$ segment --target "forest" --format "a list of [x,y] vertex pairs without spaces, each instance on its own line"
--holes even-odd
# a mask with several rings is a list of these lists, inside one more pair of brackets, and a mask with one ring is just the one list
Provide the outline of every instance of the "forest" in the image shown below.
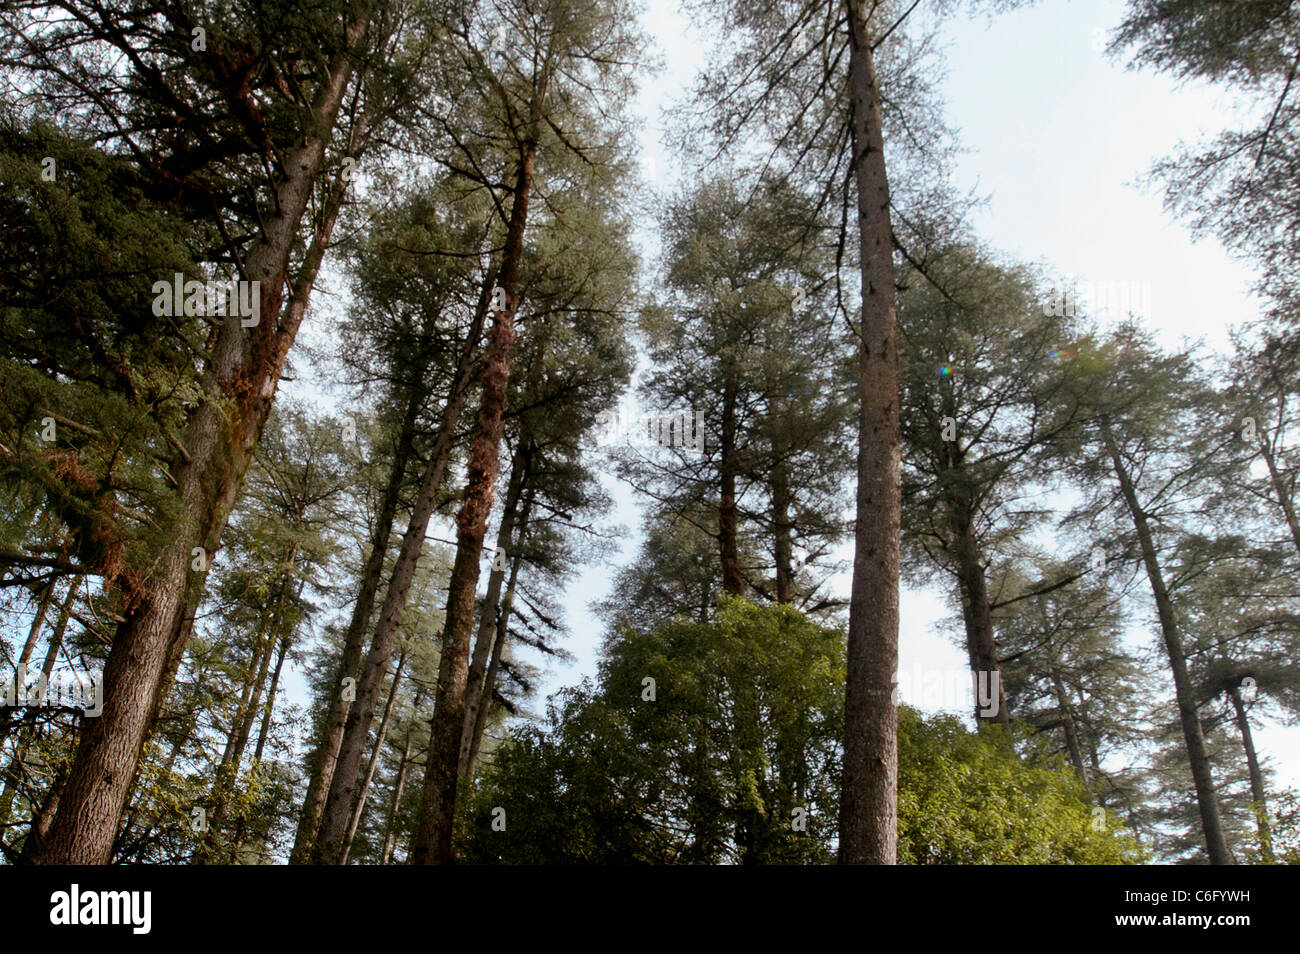
[[[1197,84],[1233,100],[1207,136],[1124,172],[1155,190],[1171,228],[1216,245],[1249,270],[1256,312],[1221,315],[1232,347],[1170,343],[1150,321],[1140,283],[1088,282],[982,235],[934,64],[937,32],[956,20],[992,21],[1058,0],[659,0],[708,43],[660,117],[640,108],[673,43],[634,0],[0,0],[0,851],[5,865],[773,864],[966,865],[1276,865],[1300,855],[1300,710],[1300,0],[1124,0],[1104,55],[1133,74]],[[942,636],[962,653],[958,669],[900,667],[919,588],[941,595]],[[916,682],[949,685],[947,710],[915,704]],[[661,176],[643,146],[657,136],[676,168]]]

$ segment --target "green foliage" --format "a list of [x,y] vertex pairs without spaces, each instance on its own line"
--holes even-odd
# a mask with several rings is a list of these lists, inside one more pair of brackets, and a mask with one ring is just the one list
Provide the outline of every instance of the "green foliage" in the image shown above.
[[[546,729],[525,725],[500,749],[460,821],[465,860],[483,863],[828,863],[834,859],[844,654],[843,634],[814,624],[791,607],[765,607],[728,599],[711,622],[669,621],[648,632],[624,632],[608,652],[598,687],[588,683],[552,698]],[[1133,863],[1142,855],[1109,815],[1101,815],[1108,829],[1096,830],[1088,792],[1061,764],[1027,765],[991,734],[971,733],[950,717],[927,718],[903,708],[900,729],[900,859],[914,863]],[[505,831],[491,828],[496,809],[504,809]],[[654,678],[654,700],[649,700],[647,678]]]
[[[197,271],[186,245],[197,232],[171,209],[148,201],[145,181],[131,164],[36,121],[25,125],[6,112],[0,119],[0,221],[5,222],[5,240],[0,247],[0,393],[0,471],[7,487],[24,489],[15,509],[29,514],[42,504],[66,525],[71,538],[67,549],[85,569],[112,574],[126,557],[141,557],[165,537],[170,493],[161,458],[172,456],[166,438],[178,432],[198,393],[196,357],[201,318],[154,316],[152,283],[179,272],[193,278]],[[25,542],[31,550],[61,551],[61,540],[24,540],[10,527],[2,543],[13,548]],[[43,176],[45,156],[54,161],[52,181]],[[141,511],[154,515],[142,524]]]
[[1134,840],[1110,812],[1093,806],[1086,788],[1061,764],[1027,765],[1004,745],[996,727],[973,733],[952,716],[926,718],[906,707],[900,709],[899,746],[899,862],[922,864],[1132,864],[1145,858]]

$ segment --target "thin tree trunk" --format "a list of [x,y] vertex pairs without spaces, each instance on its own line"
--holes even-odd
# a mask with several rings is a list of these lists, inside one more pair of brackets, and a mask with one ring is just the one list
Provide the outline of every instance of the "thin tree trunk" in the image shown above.
[[[282,578],[277,602],[259,638],[250,670],[257,671],[251,687],[246,682],[243,698],[217,770],[210,796],[213,807],[204,837],[195,856],[197,861],[206,863],[210,860],[231,799],[238,784],[243,755],[259,710],[270,672],[276,633],[284,630],[285,610],[290,582],[287,576]],[[290,550],[287,563],[291,568],[298,549],[295,544]],[[276,665],[277,679],[283,660],[283,650]],[[286,637],[281,635],[282,646]],[[298,590],[300,595],[302,586],[301,581]],[[237,862],[232,855],[232,864]]]
[[[43,588],[39,597],[35,614],[26,639],[15,666],[14,677],[14,687],[16,695],[23,692],[27,679],[26,668],[32,657],[52,599],[57,579],[52,577]],[[0,706],[0,750],[2,750],[10,732],[14,716],[17,711],[16,707]],[[69,585],[69,595],[75,589],[76,581]]]
[[245,329],[237,316],[223,321],[205,372],[206,399],[197,407],[184,432],[183,446],[188,450],[173,463],[180,514],[166,547],[150,556],[151,569],[140,577],[124,576],[125,621],[118,627],[104,672],[104,703],[100,717],[87,721],[46,837],[29,839],[22,860],[47,864],[107,864],[146,737],[165,687],[165,672],[180,649],[168,643],[186,630],[180,625],[190,587],[200,587],[201,579],[191,578],[192,549],[203,546],[209,558],[215,551],[269,412],[287,355],[297,333],[302,315],[279,322],[291,256],[343,99],[352,77],[356,54],[368,30],[371,9],[363,2],[345,25],[345,48],[330,58],[327,79],[312,102],[312,121],[301,142],[286,154],[274,202],[245,260],[244,279],[260,283],[259,325]]
[[[85,577],[79,575],[73,578],[63,599],[56,624],[50,635],[41,670],[41,682],[48,687],[71,614],[76,593]],[[12,808],[12,802],[21,778],[21,769],[25,746],[21,739],[15,741],[15,750],[5,775],[4,788],[0,795],[0,827],[9,821]],[[11,727],[9,720],[5,718],[0,736],[0,747],[2,747]],[[6,709],[4,715],[8,716],[10,710]]]
[[309,860],[316,837],[351,705],[343,690],[343,679],[355,677],[358,672],[388,550],[406,471],[413,450],[415,427],[421,401],[412,393],[395,450],[389,479],[378,513],[370,550],[361,573],[359,590],[345,635],[337,672],[330,695],[321,738],[310,760],[311,774],[290,859],[290,864],[303,864]]
[[26,666],[32,657],[39,636],[45,622],[45,618],[52,600],[58,577],[52,577],[43,589],[35,614],[17,664],[19,666]]
[[1055,695],[1061,712],[1062,726],[1065,734],[1067,751],[1073,768],[1085,786],[1090,783],[1078,734],[1076,720],[1065,689],[1057,673],[1053,671],[1051,676]]
[[794,596],[794,583],[792,525],[790,517],[790,492],[785,462],[778,462],[773,469],[770,480],[770,490],[772,502],[776,597],[777,603],[790,603]]
[[276,659],[265,701],[252,763],[254,767],[260,765],[264,755],[264,751],[273,717],[275,701],[285,659],[291,643],[291,633],[287,633],[282,636],[277,652]]
[[723,389],[723,402],[720,441],[720,495],[718,519],[718,534],[721,568],[722,589],[728,594],[739,595],[743,592],[744,583],[739,564],[737,539],[738,531],[738,520],[736,498],[736,390],[733,382],[729,377]]
[[[272,721],[276,696],[284,662],[291,642],[291,634],[287,633],[281,637],[276,654],[276,658],[262,711],[254,754],[250,764],[250,784],[257,778],[263,758],[264,750]],[[233,864],[240,864],[240,856],[246,835],[248,822],[247,813],[241,813],[237,823],[235,833],[232,840],[231,859]]]
[[403,652],[399,657],[397,668],[394,674],[375,742],[360,788],[349,826],[340,864],[344,866],[348,864],[354,838],[361,818],[363,814],[376,767],[386,739],[389,724],[401,681],[407,654]]
[[361,760],[395,640],[423,546],[428,524],[436,504],[453,444],[456,426],[468,393],[473,359],[491,297],[490,278],[482,286],[472,325],[460,355],[447,398],[432,454],[395,564],[353,703],[347,718],[312,858],[322,864],[339,864],[357,785]]
[[1251,788],[1253,808],[1260,838],[1261,854],[1265,862],[1269,864],[1275,863],[1264,781],[1253,739],[1253,734],[1238,684],[1234,682],[1229,684],[1228,692],[1234,707],[1236,719],[1246,756]]
[[[386,825],[384,846],[381,861],[382,866],[391,863],[395,848],[396,836],[396,819],[405,787],[411,755],[413,727],[408,725],[391,799]],[[424,694],[424,686],[418,685],[412,706],[413,722],[415,716],[420,710]]]
[[1201,722],[1188,674],[1185,655],[1172,602],[1167,590],[1145,513],[1140,506],[1134,486],[1121,457],[1108,423],[1103,420],[1102,431],[1108,453],[1137,534],[1143,560],[1152,590],[1173,679],[1176,699],[1191,771],[1193,776],[1208,854],[1212,864],[1225,865],[1234,863],[1225,839]]
[[[517,553],[512,560],[510,575],[497,619],[490,664],[487,669],[481,691],[482,702],[477,709],[470,742],[468,756],[462,777],[470,780],[474,778],[481,749],[482,739],[492,711],[495,685],[508,637],[508,628],[513,609],[514,596],[522,560]],[[527,511],[531,503],[531,497],[525,507],[525,515],[521,522],[522,526],[527,527]]]
[[[475,597],[482,547],[499,467],[498,456],[515,333],[515,315],[518,304],[517,287],[536,150],[534,138],[525,149],[518,171],[501,268],[500,284],[505,296],[505,308],[496,313],[489,353],[483,372],[482,395],[463,504],[457,518],[457,551],[450,580],[434,712],[422,795],[420,821],[412,860],[421,864],[445,864],[451,861],[453,824],[465,712],[465,693]],[[534,102],[534,117],[539,117],[544,86]]]
[[[480,623],[467,676],[465,714],[459,770],[462,778],[466,778],[474,729],[482,701],[485,676],[497,630],[496,624],[503,583],[507,573],[505,565],[499,568],[494,561],[480,615]],[[519,501],[529,466],[529,456],[525,447],[526,438],[521,434],[520,445],[512,463],[497,541],[498,548],[513,565],[514,531]]]
[[1291,534],[1298,553],[1300,553],[1300,525],[1290,497],[1286,490],[1283,478],[1277,467],[1274,452],[1266,436],[1261,434],[1260,439],[1261,456],[1264,458],[1277,499],[1277,503],[1284,516]]
[[216,772],[209,800],[213,807],[207,818],[207,827],[194,857],[194,863],[210,863],[217,844],[218,835],[224,822],[227,805],[237,784],[242,757],[270,667],[272,636],[260,636],[254,663],[250,664],[250,672],[255,672],[255,676],[245,687],[245,696],[232,723],[224,751]]
[[853,167],[857,188],[862,286],[862,317],[859,333],[860,406],[855,551],[849,621],[839,855],[842,863],[895,864],[897,853],[897,714],[892,697],[897,665],[900,522],[900,441],[897,338],[888,183],[884,159],[881,108],[871,46],[860,0],[848,0],[853,127]]

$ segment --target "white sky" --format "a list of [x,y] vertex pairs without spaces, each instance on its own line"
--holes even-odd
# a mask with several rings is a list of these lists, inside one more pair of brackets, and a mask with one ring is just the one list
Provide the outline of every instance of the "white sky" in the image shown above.
[[[1049,0],[997,18],[957,19],[945,25],[947,77],[939,88],[966,152],[955,161],[955,183],[989,198],[973,219],[979,238],[1009,256],[1042,264],[1086,282],[1139,282],[1150,294],[1149,324],[1171,348],[1186,338],[1203,340],[1211,349],[1226,349],[1229,326],[1252,317],[1258,309],[1249,292],[1252,274],[1211,241],[1193,242],[1185,225],[1163,212],[1159,192],[1136,184],[1153,162],[1171,153],[1180,141],[1196,142],[1231,124],[1230,101],[1220,92],[1202,87],[1178,87],[1167,77],[1127,70],[1103,56],[1104,40],[1121,19],[1124,0]],[[902,595],[899,674],[902,699],[929,710],[970,711],[966,655],[938,625],[949,613],[940,591],[907,588]],[[644,83],[638,107],[645,118],[642,146],[648,178],[662,186],[679,173],[661,142],[660,111],[684,93],[702,62],[705,47],[691,36],[674,0],[648,0],[643,22],[664,60],[664,71]],[[588,567],[573,580],[564,599],[575,663],[553,667],[544,681],[543,694],[594,674],[602,627],[587,607],[607,594],[618,565],[633,557],[639,540],[630,536],[619,564]],[[1280,783],[1300,786],[1300,730],[1264,725],[1255,738],[1262,755],[1273,763]],[[629,489],[608,480],[619,507],[612,521],[636,529],[638,507]],[[920,692],[925,678],[934,674],[966,689],[941,700]],[[1133,637],[1150,647],[1155,633],[1139,629]],[[847,573],[835,581],[838,593],[848,596]]]

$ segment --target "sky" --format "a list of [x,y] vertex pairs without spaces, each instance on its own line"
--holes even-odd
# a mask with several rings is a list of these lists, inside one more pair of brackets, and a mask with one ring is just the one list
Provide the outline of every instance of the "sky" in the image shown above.
[[[1252,273],[1212,240],[1194,241],[1187,226],[1164,211],[1159,187],[1141,183],[1152,164],[1184,143],[1202,141],[1230,125],[1237,107],[1223,92],[1145,71],[1133,71],[1104,55],[1105,40],[1122,18],[1123,0],[1047,0],[995,18],[954,18],[941,25],[946,75],[938,87],[964,150],[953,163],[954,184],[986,198],[971,218],[979,239],[1015,260],[1038,263],[1096,290],[1099,305],[1106,289],[1129,289],[1129,299],[1167,348],[1195,340],[1211,351],[1227,350],[1229,329],[1259,312],[1251,291]],[[970,713],[972,702],[966,655],[942,624],[953,613],[941,589],[905,587],[901,599],[899,686],[901,699],[930,712]],[[641,145],[646,178],[662,188],[682,175],[663,143],[662,110],[687,93],[707,50],[671,0],[648,0],[641,20],[663,64],[662,71],[644,81],[636,106],[642,118]],[[617,503],[612,521],[630,528],[620,559],[582,569],[567,589],[564,605],[572,636],[566,644],[576,661],[551,666],[543,681],[542,695],[594,675],[603,628],[589,605],[611,595],[612,576],[637,552],[638,504],[627,488],[608,476],[605,485]],[[1300,729],[1266,724],[1255,735],[1261,754],[1274,765],[1279,783],[1300,786]],[[1155,645],[1156,632],[1143,615],[1129,638],[1144,649]],[[848,597],[848,573],[832,581],[836,593]],[[640,240],[647,255],[653,254],[654,240],[647,227]]]

